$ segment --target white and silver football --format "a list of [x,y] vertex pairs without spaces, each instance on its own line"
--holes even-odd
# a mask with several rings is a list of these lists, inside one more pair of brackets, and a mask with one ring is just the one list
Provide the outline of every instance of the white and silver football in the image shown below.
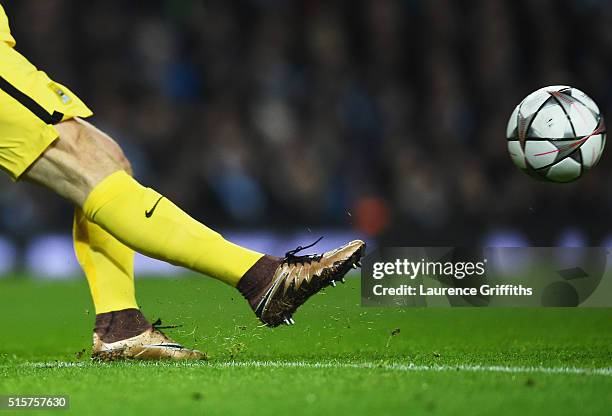
[[506,135],[508,142],[508,150],[513,161],[519,168],[535,178],[555,182],[571,182],[582,176],[584,172],[596,165],[602,154],[605,145],[606,135],[605,123],[595,102],[580,90],[567,86],[548,86],[540,89],[528,95],[514,110],[508,123]]

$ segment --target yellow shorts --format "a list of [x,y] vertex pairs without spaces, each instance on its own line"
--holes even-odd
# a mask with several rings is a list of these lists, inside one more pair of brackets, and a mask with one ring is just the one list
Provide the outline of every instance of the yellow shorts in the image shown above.
[[40,71],[7,43],[0,41],[0,167],[15,180],[31,165],[59,135],[54,126],[61,121],[75,117],[87,117],[92,115],[91,110],[75,95],[63,85],[53,82],[44,72]]

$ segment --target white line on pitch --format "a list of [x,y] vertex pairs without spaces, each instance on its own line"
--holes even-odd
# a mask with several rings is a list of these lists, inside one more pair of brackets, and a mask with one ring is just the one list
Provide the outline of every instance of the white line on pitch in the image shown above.
[[[407,372],[455,372],[459,371],[485,373],[529,373],[552,374],[570,374],[612,376],[612,368],[608,367],[600,368],[560,367],[524,366],[468,365],[421,365],[410,363],[380,363],[372,362],[350,363],[338,361],[322,362],[292,361],[240,361],[218,362],[171,362],[167,361],[147,362],[128,361],[129,365],[180,367],[242,368],[310,368],[315,369],[319,368],[330,369],[336,368],[341,369],[377,369]],[[57,361],[45,363],[27,363],[23,365],[41,368],[86,367],[93,367],[106,364],[100,364],[84,362],[62,362]]]
[[612,368],[592,368],[560,367],[523,367],[501,366],[469,365],[425,365],[393,363],[389,364],[381,364],[369,362],[357,363],[329,362],[320,363],[316,362],[267,361],[248,361],[244,362],[236,361],[221,363],[214,363],[210,365],[221,368],[234,367],[266,367],[281,368],[285,367],[306,368],[344,368],[367,369],[379,369],[409,372],[452,372],[456,371],[479,372],[516,373],[536,373],[559,374],[574,374],[597,375],[612,376]]

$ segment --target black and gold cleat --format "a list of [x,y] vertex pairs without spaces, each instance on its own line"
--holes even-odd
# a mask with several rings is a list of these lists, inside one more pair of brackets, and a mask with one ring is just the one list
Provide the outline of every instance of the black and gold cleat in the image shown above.
[[[286,253],[285,258],[277,259],[265,255],[240,281],[238,288],[249,302],[257,317],[267,326],[276,327],[282,324],[290,325],[294,324],[293,313],[313,295],[328,286],[336,286],[337,282],[344,283],[344,275],[353,268],[360,266],[360,260],[365,252],[365,242],[356,240],[338,248],[319,255],[296,255],[301,251],[310,247],[317,243],[320,239],[311,245],[297,248]],[[262,278],[262,274],[268,275]]]

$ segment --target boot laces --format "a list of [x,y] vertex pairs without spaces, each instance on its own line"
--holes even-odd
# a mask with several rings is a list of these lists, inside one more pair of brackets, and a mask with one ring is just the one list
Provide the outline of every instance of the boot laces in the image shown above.
[[184,325],[168,325],[162,326],[162,322],[160,318],[159,318],[151,324],[154,330],[157,331],[163,335],[167,337],[166,334],[160,329],[172,329],[181,327]]
[[304,264],[313,262],[318,261],[322,258],[322,255],[315,254],[309,255],[295,255],[304,250],[312,247],[322,240],[324,236],[320,236],[317,240],[310,244],[305,246],[299,246],[294,249],[289,251],[285,253],[285,257],[283,258],[282,263],[290,264]]

